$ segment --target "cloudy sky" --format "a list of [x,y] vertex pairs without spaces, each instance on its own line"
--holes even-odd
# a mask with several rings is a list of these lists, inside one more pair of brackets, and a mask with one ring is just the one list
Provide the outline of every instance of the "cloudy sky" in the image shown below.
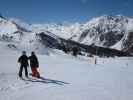
[[83,22],[89,20],[89,19],[97,16],[106,15],[118,15],[133,16],[133,8],[132,3],[133,5],[133,0],[0,0],[0,12],[3,16],[10,17],[14,17],[30,23],[36,23],[55,22],[67,22],[65,21],[74,22]]

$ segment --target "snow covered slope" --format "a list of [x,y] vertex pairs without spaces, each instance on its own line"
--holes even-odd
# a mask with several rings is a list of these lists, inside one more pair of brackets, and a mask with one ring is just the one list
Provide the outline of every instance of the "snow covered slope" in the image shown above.
[[39,32],[48,31],[55,34],[56,35],[63,38],[67,39],[71,38],[74,34],[79,33],[81,30],[81,24],[77,23],[71,24],[73,23],[69,23],[59,24],[52,23],[48,24],[34,24],[31,26],[34,32]]
[[[91,58],[85,58],[81,57],[75,58],[69,55],[66,55],[61,52],[57,51],[52,51],[49,56],[45,55],[37,55],[39,59],[40,63],[40,68],[39,68],[42,78],[40,79],[30,78],[32,79],[27,79],[23,80],[19,79],[17,75],[19,67],[19,64],[17,64],[17,59],[20,55],[20,53],[12,51],[8,52],[5,49],[3,52],[1,48],[0,50],[0,61],[1,65],[0,70],[0,100],[45,100],[43,99],[50,100],[132,100],[133,96],[133,80],[132,75],[133,77],[133,71],[132,62],[133,58],[112,58],[106,59],[98,58],[98,65],[93,63]],[[7,60],[8,58],[8,62],[7,64]],[[30,72],[30,67],[29,70]]]
[[6,19],[0,17],[0,35],[11,33],[15,32],[16,30],[17,32],[17,27],[11,22],[6,20]]
[[[128,47],[125,45],[124,44],[125,41],[129,41],[129,38],[126,37],[133,31],[133,18],[122,16],[103,16],[95,18],[94,18],[85,24],[84,24],[83,28],[83,32],[80,33],[78,37],[77,37],[73,39],[82,43],[89,44],[91,45],[92,44],[100,46],[109,47],[115,48],[121,50]],[[132,41],[131,43],[133,43]]]
[[20,51],[24,50],[29,51],[34,51],[46,54],[48,54],[48,52],[47,48],[43,44],[39,42],[39,39],[36,33],[31,31],[30,29],[30,25],[27,24],[20,21],[16,19],[9,19],[2,17],[0,17],[0,46],[5,48],[6,46],[8,50],[9,49],[12,49]]

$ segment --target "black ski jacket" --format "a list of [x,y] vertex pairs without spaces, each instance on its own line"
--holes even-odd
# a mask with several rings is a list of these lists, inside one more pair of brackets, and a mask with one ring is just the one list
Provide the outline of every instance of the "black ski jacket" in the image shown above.
[[25,55],[23,55],[19,57],[18,61],[21,65],[22,66],[26,67],[29,66],[28,61],[28,57]]
[[30,66],[36,68],[40,67],[39,66],[38,57],[37,59],[36,55],[31,55],[29,58],[30,62]]

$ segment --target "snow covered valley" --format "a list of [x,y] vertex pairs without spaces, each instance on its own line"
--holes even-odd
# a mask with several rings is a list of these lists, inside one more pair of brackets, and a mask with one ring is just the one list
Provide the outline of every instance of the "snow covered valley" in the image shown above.
[[[39,62],[40,60],[40,65],[39,69],[42,78],[40,79],[33,78],[29,79],[22,80],[18,77],[17,72],[18,74],[19,65],[17,62],[18,57],[20,56],[21,52],[8,50],[10,51],[0,49],[0,64],[1,62],[0,71],[0,100],[132,100],[133,96],[133,59],[132,57],[128,58],[97,58],[97,64],[94,64],[92,58],[88,58],[79,56],[76,58],[70,55],[67,55],[60,51],[55,50],[51,51],[49,55],[42,55],[38,54]],[[30,72],[30,67],[29,70]]]

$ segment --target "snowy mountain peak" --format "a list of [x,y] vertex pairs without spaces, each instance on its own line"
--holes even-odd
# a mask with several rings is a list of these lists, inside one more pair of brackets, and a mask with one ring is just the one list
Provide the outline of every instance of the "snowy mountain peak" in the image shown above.
[[[90,45],[94,44],[95,45],[107,47],[115,47],[117,49],[121,50],[125,48],[122,41],[121,44],[120,43],[121,42],[120,41],[125,40],[127,40],[127,37],[126,39],[122,39],[126,37],[126,35],[133,31],[133,19],[132,17],[120,16],[121,15],[117,16],[108,16],[104,15],[106,16],[102,16],[94,18],[91,20],[87,22],[83,25],[81,29],[82,29],[79,33],[74,36],[76,37],[72,36],[72,40],[74,40],[84,44]],[[119,46],[118,45],[117,42],[118,43],[122,46]],[[117,47],[121,47],[122,48],[119,48]],[[114,46],[116,45],[117,45],[117,46]]]
[[0,18],[0,33],[1,35],[5,34],[9,34],[14,32],[18,30],[17,29],[16,25],[15,25],[10,21],[1,17]]

